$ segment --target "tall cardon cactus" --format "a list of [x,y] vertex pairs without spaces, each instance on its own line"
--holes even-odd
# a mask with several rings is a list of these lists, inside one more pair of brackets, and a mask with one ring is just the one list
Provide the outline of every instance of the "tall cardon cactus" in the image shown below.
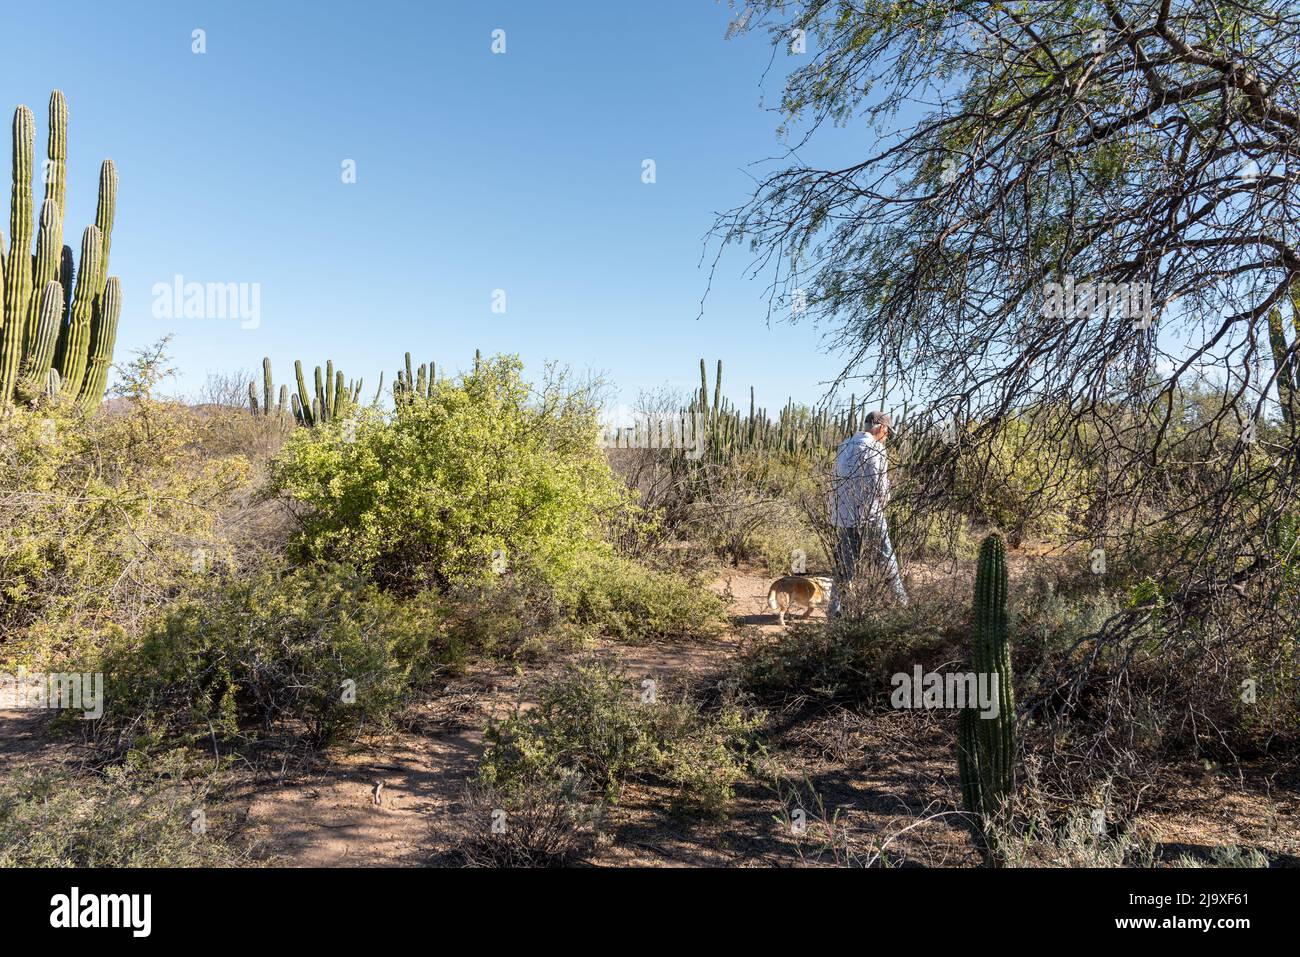
[[66,181],[68,110],[63,94],[56,90],[50,95],[47,158],[41,165],[44,196],[38,220],[34,221],[35,122],[31,109],[19,105],[14,116],[9,248],[6,253],[0,236],[0,406],[15,400],[28,401],[50,392],[51,383],[58,383],[58,391],[88,408],[97,405],[104,395],[121,306],[120,284],[106,274],[116,202],[117,174],[111,159],[102,163],[95,225],[88,227],[82,237],[80,269],[75,269],[71,248],[63,244]]
[[281,385],[273,413],[272,400],[275,390],[270,357],[263,357],[263,379],[260,404],[256,382],[248,382],[249,407],[254,414],[273,415],[282,426],[288,427],[296,423],[308,427],[344,418],[357,404],[363,384],[362,380],[346,380],[343,371],[335,371],[332,360],[328,360],[324,374],[318,365],[314,372],[315,392],[309,393],[300,360],[295,361],[295,377],[298,391],[292,394],[287,385]]
[[1015,735],[1016,720],[1007,613],[1007,575],[1005,542],[1001,535],[993,533],[981,543],[975,581],[972,629],[972,667],[977,675],[996,679],[997,711],[995,716],[983,717],[978,707],[965,707],[958,716],[957,759],[965,807],[975,820],[977,830],[992,861],[996,863],[999,856],[987,828],[988,823],[1006,823],[1014,787]]

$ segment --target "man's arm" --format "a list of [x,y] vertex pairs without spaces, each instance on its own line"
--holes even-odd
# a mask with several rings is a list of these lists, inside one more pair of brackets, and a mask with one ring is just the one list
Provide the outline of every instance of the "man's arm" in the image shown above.
[[864,472],[868,495],[865,501],[870,502],[872,516],[882,516],[889,497],[890,489],[888,475],[887,453],[882,449],[866,449]]

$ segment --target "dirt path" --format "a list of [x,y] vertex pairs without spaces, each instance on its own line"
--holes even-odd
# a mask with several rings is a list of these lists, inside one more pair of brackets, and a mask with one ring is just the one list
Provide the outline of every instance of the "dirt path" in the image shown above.
[[[246,781],[231,794],[249,833],[259,841],[265,852],[287,864],[307,866],[408,866],[435,862],[452,848],[460,828],[461,802],[483,749],[483,728],[490,718],[504,716],[526,693],[526,684],[537,672],[519,674],[498,668],[476,673],[451,691],[460,697],[457,713],[421,734],[404,734],[385,741],[352,748],[333,756],[329,768],[282,784]],[[633,680],[699,678],[718,671],[736,654],[740,639],[736,628],[715,642],[632,645],[604,641],[589,652],[619,662]],[[779,630],[772,613],[763,614],[769,578],[739,572],[721,577],[714,589],[729,598],[736,626],[757,625],[761,633]],[[382,781],[381,804],[374,804],[375,784]],[[556,668],[563,658],[545,667]]]

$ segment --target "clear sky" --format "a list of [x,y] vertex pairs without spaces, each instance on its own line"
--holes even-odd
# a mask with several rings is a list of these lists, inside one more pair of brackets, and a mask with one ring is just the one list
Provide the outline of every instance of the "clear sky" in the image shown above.
[[[519,353],[534,372],[544,359],[608,374],[627,403],[643,388],[696,385],[699,358],[724,359],[724,392],[739,402],[754,384],[760,404],[816,400],[841,366],[807,326],[765,325],[764,283],[745,279],[746,251],[734,247],[722,260],[702,317],[697,319],[713,253],[701,258],[713,215],[747,197],[755,162],[782,154],[773,111],[788,62],[783,52],[764,81],[771,51],[764,34],[725,39],[731,8],[708,0],[516,2],[214,2],[66,0],[8,5],[0,48],[0,107],[28,104],[37,116],[38,158],[43,154],[48,94],[62,88],[70,107],[67,240],[73,247],[93,215],[99,162],[112,156],[121,176],[110,272],[122,278],[124,299],[116,359],[169,333],[182,391],[198,391],[209,372],[256,368],[270,355],[278,382],[289,382],[295,357],[309,369],[328,358],[373,389],[381,368],[390,382],[405,350],[449,369],[470,365],[474,351]],[[213,318],[156,318],[154,287],[179,275],[189,282],[260,284],[260,324]],[[820,161],[849,163],[871,148],[866,131],[841,130],[819,141]],[[493,30],[505,30],[506,53],[492,53]],[[206,53],[193,53],[195,29],[205,30]],[[344,161],[355,161],[356,183],[343,183]],[[491,311],[497,289],[505,291],[505,315]],[[645,159],[655,161],[655,183],[642,182]],[[0,160],[8,182],[9,150]]]

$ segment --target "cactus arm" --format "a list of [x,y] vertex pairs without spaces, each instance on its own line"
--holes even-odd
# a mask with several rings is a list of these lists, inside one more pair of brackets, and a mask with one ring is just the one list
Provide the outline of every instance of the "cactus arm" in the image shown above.
[[248,396],[250,411],[256,416],[259,412],[259,406],[257,389],[254,381],[248,382]]
[[102,246],[102,238],[96,226],[88,226],[83,234],[81,262],[70,319],[61,336],[56,361],[64,391],[74,396],[80,392],[86,370],[93,312]]
[[102,246],[98,263],[97,287],[96,294],[102,296],[107,280],[112,229],[114,224],[118,179],[115,166],[111,159],[105,159],[101,166],[98,200],[95,224],[100,232]]
[[18,385],[18,393],[25,398],[33,398],[46,390],[60,327],[63,296],[61,287],[56,280],[50,279],[43,287],[42,304],[38,314],[37,329],[23,367],[22,376]]
[[58,233],[62,234],[64,212],[66,208],[66,181],[68,109],[66,99],[61,91],[53,90],[48,105],[49,125],[47,144],[48,167],[46,173],[45,202],[54,202],[59,214]]
[[297,398],[298,405],[294,409],[303,425],[310,426],[315,423],[310,414],[311,402],[305,380],[302,364],[300,360],[295,360],[295,372],[298,391]]
[[62,321],[65,325],[70,314],[75,283],[75,260],[71,246],[65,245],[63,247],[59,275],[59,280],[63,290],[63,298]]
[[[44,307],[44,300],[47,283],[58,279],[63,244],[62,237],[62,215],[58,206],[52,199],[47,199],[42,205],[35,257],[33,263],[33,290],[27,307],[24,355],[29,356],[34,350]],[[43,371],[40,378],[45,378]]]
[[7,277],[5,308],[6,317],[17,317],[20,323],[25,321],[26,306],[31,292],[32,261],[31,257],[33,222],[32,175],[34,157],[34,119],[31,111],[25,106],[19,106],[15,111],[13,126],[12,181],[11,194],[10,243],[6,273]]
[[78,402],[84,408],[95,408],[103,399],[111,366],[122,302],[120,280],[116,276],[106,280],[103,292],[94,309],[88,362],[84,380],[78,396]]
[[0,332],[0,404],[7,402],[13,391],[21,366],[26,339],[27,306],[31,294],[32,272],[32,169],[34,149],[34,118],[27,106],[19,106],[15,111],[12,130],[13,136],[10,241],[6,264],[3,306],[3,328]]
[[[6,294],[4,244],[3,235],[0,233],[0,407],[4,406],[8,400],[10,391],[9,380],[11,362],[16,370],[21,357],[22,342],[19,323],[7,319],[4,304]],[[16,371],[11,374],[16,376]]]
[[320,366],[315,366],[314,371],[314,381],[315,395],[312,402],[312,408],[313,420],[317,423],[326,423],[329,418],[329,408],[326,402],[325,387]]
[[271,361],[269,357],[264,357],[262,365],[263,371],[263,415],[269,415],[271,411],[273,391],[273,378]]

